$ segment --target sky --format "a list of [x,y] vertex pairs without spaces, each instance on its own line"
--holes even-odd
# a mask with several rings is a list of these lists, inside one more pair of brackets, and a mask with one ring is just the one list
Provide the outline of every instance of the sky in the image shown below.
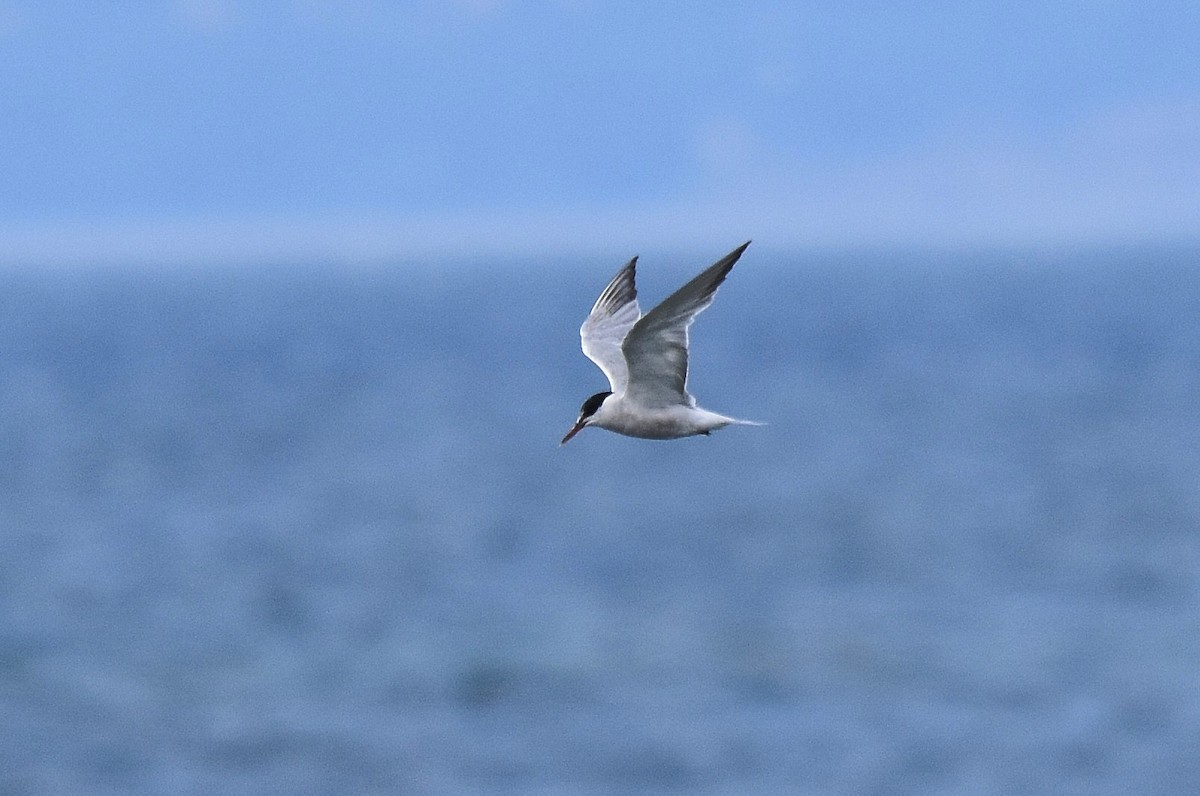
[[748,238],[769,247],[1058,245],[1200,240],[1200,5],[1193,2],[833,2],[625,2],[621,0],[450,0],[434,2],[187,0],[88,3],[0,0],[0,263],[211,260],[382,259],[434,256],[725,249]]

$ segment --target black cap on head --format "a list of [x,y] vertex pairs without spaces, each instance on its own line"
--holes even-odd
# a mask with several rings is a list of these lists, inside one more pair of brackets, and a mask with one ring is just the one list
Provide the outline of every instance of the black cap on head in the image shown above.
[[580,419],[584,419],[591,416],[596,412],[607,397],[612,394],[611,391],[605,391],[594,395],[590,397],[582,404],[580,412]]

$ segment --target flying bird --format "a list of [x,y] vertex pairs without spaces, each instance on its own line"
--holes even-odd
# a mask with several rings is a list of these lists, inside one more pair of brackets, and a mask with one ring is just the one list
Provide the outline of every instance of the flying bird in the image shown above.
[[684,285],[645,315],[641,314],[636,295],[635,278],[637,256],[630,260],[616,275],[600,295],[580,329],[582,351],[605,373],[611,389],[591,396],[583,403],[577,420],[562,439],[560,446],[591,425],[628,436],[652,439],[672,439],[707,434],[728,425],[762,425],[754,422],[732,418],[700,408],[687,390],[689,328],[697,315],[712,304],[716,291],[751,242],[747,241]]

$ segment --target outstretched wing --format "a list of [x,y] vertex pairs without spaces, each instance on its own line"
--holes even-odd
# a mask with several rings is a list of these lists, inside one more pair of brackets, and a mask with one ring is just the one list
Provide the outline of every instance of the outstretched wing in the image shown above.
[[625,394],[645,406],[665,406],[684,402],[689,405],[696,403],[686,390],[688,362],[688,329],[697,315],[711,304],[717,290],[750,242],[747,241],[683,286],[638,321],[624,338],[622,348],[628,369],[628,386]]
[[637,258],[635,255],[616,275],[600,295],[580,329],[581,347],[586,356],[602,370],[608,379],[613,393],[620,394],[624,392],[629,379],[625,356],[622,350],[622,342],[641,316],[636,296],[635,275]]

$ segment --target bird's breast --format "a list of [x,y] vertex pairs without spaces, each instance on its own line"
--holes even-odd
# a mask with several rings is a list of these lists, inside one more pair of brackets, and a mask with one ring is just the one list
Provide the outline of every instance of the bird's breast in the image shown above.
[[665,407],[645,407],[618,400],[610,410],[606,404],[604,416],[597,419],[595,425],[605,429],[629,436],[650,439],[674,439],[704,433],[706,429],[697,424],[695,416],[696,410],[682,405]]

